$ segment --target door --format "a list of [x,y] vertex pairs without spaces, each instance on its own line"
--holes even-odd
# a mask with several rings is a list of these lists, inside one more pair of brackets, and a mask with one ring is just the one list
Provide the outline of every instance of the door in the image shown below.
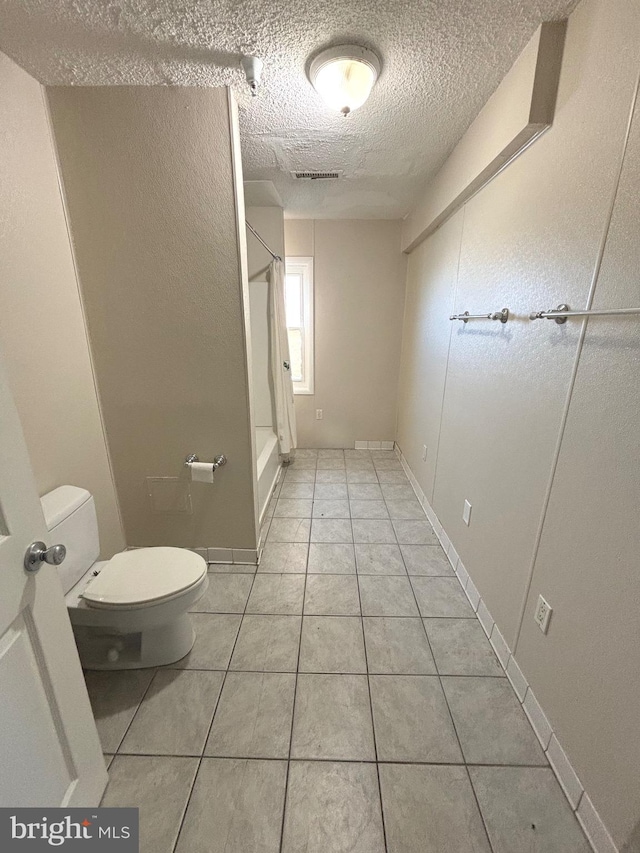
[[25,553],[33,541],[42,540],[49,546],[57,544],[49,540],[21,427],[0,355],[0,806],[98,806],[107,781],[105,766],[56,567],[43,561],[36,572],[30,573],[24,569]]

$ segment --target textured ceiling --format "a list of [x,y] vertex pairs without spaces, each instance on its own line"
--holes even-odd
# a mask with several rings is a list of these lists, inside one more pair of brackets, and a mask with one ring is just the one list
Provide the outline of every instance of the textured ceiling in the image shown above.
[[[273,180],[289,216],[363,218],[396,218],[406,214],[424,183],[443,161],[500,81],[541,21],[566,16],[577,0],[293,0],[191,0],[0,0],[0,48],[44,84],[233,86],[239,102],[245,179]],[[327,45],[350,41],[374,48],[382,58],[383,72],[367,104],[346,118],[327,110],[309,83],[304,72],[309,56]],[[259,96],[251,99],[238,63],[242,52],[262,57],[265,65]],[[290,170],[329,170],[342,169],[345,175],[335,182],[301,182],[290,178]]]

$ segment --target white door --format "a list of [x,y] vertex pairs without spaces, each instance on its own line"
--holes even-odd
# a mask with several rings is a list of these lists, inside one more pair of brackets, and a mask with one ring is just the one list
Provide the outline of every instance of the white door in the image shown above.
[[25,553],[32,542],[42,540],[49,546],[57,544],[49,540],[23,435],[0,355],[0,806],[98,806],[107,781],[104,761],[55,565],[42,562],[38,571],[29,574],[24,567]]

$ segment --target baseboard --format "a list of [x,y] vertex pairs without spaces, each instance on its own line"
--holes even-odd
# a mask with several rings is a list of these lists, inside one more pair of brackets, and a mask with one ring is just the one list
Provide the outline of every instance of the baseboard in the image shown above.
[[372,441],[364,440],[356,440],[354,446],[355,450],[384,450],[393,451],[395,448],[395,441],[381,440]]
[[419,484],[397,443],[396,454],[421,504],[484,631],[487,636],[510,683],[529,720],[572,810],[581,826],[595,853],[620,853],[573,768],[540,704],[534,694],[490,612]]

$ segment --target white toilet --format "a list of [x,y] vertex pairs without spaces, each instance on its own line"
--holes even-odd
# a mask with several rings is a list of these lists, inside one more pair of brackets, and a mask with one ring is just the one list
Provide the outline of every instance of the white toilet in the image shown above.
[[86,669],[126,669],[158,666],[178,661],[190,651],[195,641],[195,633],[187,610],[202,596],[208,586],[206,562],[202,557],[186,549],[167,547],[142,548],[119,553],[110,560],[96,562],[99,552],[98,526],[93,496],[84,489],[68,485],[60,487],[40,498],[46,523],[56,542],[65,545],[67,552],[65,560],[58,568],[82,664]]

